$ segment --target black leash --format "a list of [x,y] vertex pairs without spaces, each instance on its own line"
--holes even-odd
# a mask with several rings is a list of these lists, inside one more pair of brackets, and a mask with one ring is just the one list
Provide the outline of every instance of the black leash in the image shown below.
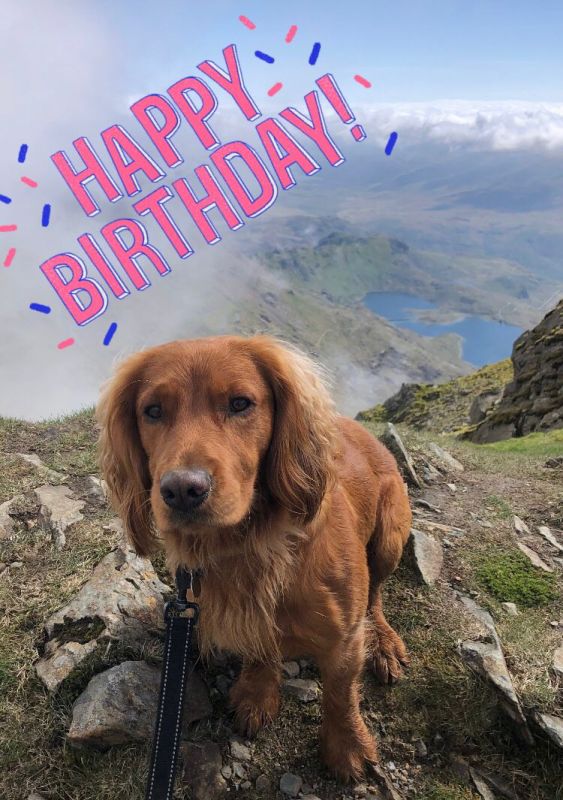
[[182,722],[186,680],[190,671],[189,666],[189,658],[192,635],[197,624],[199,613],[199,604],[187,601],[187,592],[193,589],[194,581],[199,579],[198,572],[179,568],[175,576],[177,592],[177,598],[167,603],[165,607],[166,637],[159,699],[145,800],[170,800],[173,792]]

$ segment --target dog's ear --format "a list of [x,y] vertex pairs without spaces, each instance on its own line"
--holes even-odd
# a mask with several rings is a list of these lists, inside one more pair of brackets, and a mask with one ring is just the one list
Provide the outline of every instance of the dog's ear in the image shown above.
[[334,473],[334,454],[336,437],[334,406],[320,370],[314,362],[299,351],[268,337],[256,337],[250,340],[256,362],[271,387],[274,403],[273,435],[265,458],[264,471],[265,483],[274,501],[304,523],[310,522],[317,513]]
[[151,481],[146,457],[139,435],[136,417],[136,399],[144,357],[142,353],[130,357],[118,367],[113,377],[104,388],[96,410],[96,416],[101,429],[99,441],[99,462],[102,474],[107,483],[110,501],[124,524],[127,536],[139,555],[146,555],[154,548],[155,540],[152,530],[150,498]]

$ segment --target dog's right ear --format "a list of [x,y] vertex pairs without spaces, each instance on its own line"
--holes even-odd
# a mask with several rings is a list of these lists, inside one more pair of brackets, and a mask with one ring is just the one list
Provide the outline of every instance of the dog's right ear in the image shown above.
[[103,478],[107,483],[110,501],[124,524],[127,535],[138,555],[148,555],[154,547],[155,539],[153,532],[150,499],[151,480],[146,457],[139,435],[136,416],[136,401],[144,355],[140,353],[129,358],[118,367],[114,375],[103,389],[96,411],[96,416],[101,429],[99,441],[99,462]]

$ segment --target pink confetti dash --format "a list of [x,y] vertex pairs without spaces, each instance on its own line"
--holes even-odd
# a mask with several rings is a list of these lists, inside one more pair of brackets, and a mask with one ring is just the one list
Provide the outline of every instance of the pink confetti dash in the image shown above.
[[15,224],[10,224],[8,225],[0,225],[0,232],[12,232],[17,230],[17,225]]
[[23,175],[20,179],[23,183],[32,188],[37,188],[38,184],[37,182],[30,178]]
[[16,253],[16,249],[12,247],[9,250],[3,263],[4,267],[10,267]]
[[268,90],[267,94],[271,97],[278,93],[283,87],[283,83],[279,82],[275,84]]
[[298,29],[297,25],[292,25],[289,29],[286,35],[285,40],[286,43],[291,43],[294,38],[296,34]]
[[354,80],[364,87],[367,88],[371,88],[372,85],[371,82],[362,76],[358,74],[354,76]]
[[76,339],[72,338],[68,338],[68,339],[62,341],[57,344],[57,348],[60,350],[64,349],[74,344]]
[[243,15],[242,14],[239,18],[240,22],[248,28],[248,29],[253,30],[256,28],[256,25],[247,17]]

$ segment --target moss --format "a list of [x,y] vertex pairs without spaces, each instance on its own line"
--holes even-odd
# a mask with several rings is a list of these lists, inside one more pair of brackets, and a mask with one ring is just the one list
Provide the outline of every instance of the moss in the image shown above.
[[485,506],[490,509],[497,516],[502,519],[509,519],[513,513],[509,504],[502,498],[493,494],[486,497],[484,501]]
[[545,605],[557,597],[554,575],[545,574],[531,564],[524,555],[516,551],[498,554],[490,554],[483,557],[476,571],[476,576],[479,583],[495,597],[502,602],[513,602],[521,606],[530,608]]
[[468,788],[456,783],[449,783],[447,784],[439,783],[430,787],[417,797],[421,800],[475,800],[478,796]]

